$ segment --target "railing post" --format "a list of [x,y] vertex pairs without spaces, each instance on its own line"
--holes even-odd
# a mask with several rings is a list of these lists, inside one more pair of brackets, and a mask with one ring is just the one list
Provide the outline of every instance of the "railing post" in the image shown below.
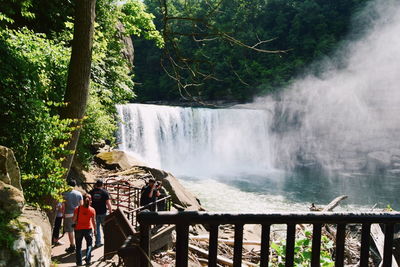
[[120,201],[120,195],[119,197],[120,189],[119,191],[120,187],[119,189],[119,183],[117,183],[117,207],[119,207]]
[[314,267],[319,267],[320,265],[320,261],[321,241],[321,234],[322,224],[313,224],[313,228],[312,245],[312,255],[311,266]]
[[218,242],[218,226],[220,225],[214,224],[210,226],[209,241],[209,249],[208,266],[213,267],[217,266],[217,262]]
[[345,235],[345,231],[346,225],[344,224],[339,224],[337,225],[336,244],[336,250],[335,267],[343,267],[344,265],[344,255]]
[[269,256],[269,252],[270,232],[270,224],[264,224],[262,225],[261,240],[261,250],[260,255],[261,253],[260,262],[260,267],[268,267]]
[[189,235],[189,225],[187,224],[177,224],[176,229],[177,234],[176,247],[176,266],[179,267],[187,267],[188,265],[188,247],[189,239],[188,241]]
[[364,223],[362,224],[361,243],[360,263],[360,266],[362,267],[366,267],[368,266],[369,256],[369,251],[370,235],[370,231],[371,223]]
[[129,184],[128,189],[129,187],[128,192],[128,211],[132,210],[131,209],[131,187]]
[[150,259],[151,255],[150,248],[150,225],[141,223],[140,226],[140,246],[142,250],[142,252],[140,258],[140,267],[149,267],[150,265],[148,258]]
[[242,254],[243,234],[243,224],[235,224],[234,241],[234,249],[233,266],[236,267],[240,267],[242,262]]
[[391,224],[387,223],[389,224],[385,224],[385,235],[384,246],[383,265],[381,266],[392,266],[392,259],[393,245],[394,225],[395,224]]
[[292,267],[294,264],[294,254],[295,240],[296,224],[291,223],[287,225],[286,250],[286,255],[285,266],[288,267]]

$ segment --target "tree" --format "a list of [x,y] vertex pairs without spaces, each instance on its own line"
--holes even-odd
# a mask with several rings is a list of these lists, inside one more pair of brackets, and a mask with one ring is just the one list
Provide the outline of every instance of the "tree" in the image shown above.
[[[91,67],[93,38],[96,0],[77,0],[75,7],[75,19],[71,58],[68,72],[67,85],[64,100],[67,106],[61,110],[61,119],[67,119],[67,118],[75,120],[75,127],[70,140],[66,148],[72,151],[76,150],[77,144],[82,123],[85,113],[88,100]],[[62,165],[69,171],[74,155],[73,153],[68,155]]]

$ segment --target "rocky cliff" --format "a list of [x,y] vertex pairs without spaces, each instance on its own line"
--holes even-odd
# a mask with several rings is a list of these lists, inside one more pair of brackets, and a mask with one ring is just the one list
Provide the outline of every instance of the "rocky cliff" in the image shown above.
[[12,151],[4,146],[0,146],[0,237],[0,266],[26,267],[35,266],[50,266],[51,258],[51,227],[49,222],[45,213],[35,208],[26,206],[21,186],[19,168]]

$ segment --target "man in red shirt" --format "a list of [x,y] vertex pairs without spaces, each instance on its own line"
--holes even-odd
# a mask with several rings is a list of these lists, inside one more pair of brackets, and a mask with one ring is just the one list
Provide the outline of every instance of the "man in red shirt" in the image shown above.
[[76,264],[81,267],[82,263],[82,243],[84,237],[87,245],[86,254],[86,265],[90,265],[91,258],[91,254],[93,239],[93,230],[96,234],[96,224],[95,219],[96,213],[94,209],[90,206],[91,202],[91,196],[88,194],[84,194],[83,205],[81,205],[75,209],[74,214],[73,220],[75,223],[75,233],[76,255]]

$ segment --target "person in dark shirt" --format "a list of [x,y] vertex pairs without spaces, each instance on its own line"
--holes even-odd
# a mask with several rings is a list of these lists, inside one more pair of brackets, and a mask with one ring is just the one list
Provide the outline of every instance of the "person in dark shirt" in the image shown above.
[[104,223],[107,212],[107,208],[110,214],[112,211],[111,203],[110,199],[109,194],[104,188],[103,190],[103,181],[101,180],[97,180],[95,186],[95,188],[88,193],[92,196],[92,201],[91,206],[95,209],[96,213],[96,229],[97,229],[95,241],[95,247],[99,247],[103,245],[101,241],[101,237],[100,224],[104,235]]
[[[151,178],[148,183],[142,189],[140,201],[140,206],[144,206],[156,201],[158,196],[160,195],[160,192],[158,190],[158,186],[155,181],[155,179]],[[156,209],[156,205],[150,205],[149,207],[145,207],[148,209],[152,211],[155,211]]]

